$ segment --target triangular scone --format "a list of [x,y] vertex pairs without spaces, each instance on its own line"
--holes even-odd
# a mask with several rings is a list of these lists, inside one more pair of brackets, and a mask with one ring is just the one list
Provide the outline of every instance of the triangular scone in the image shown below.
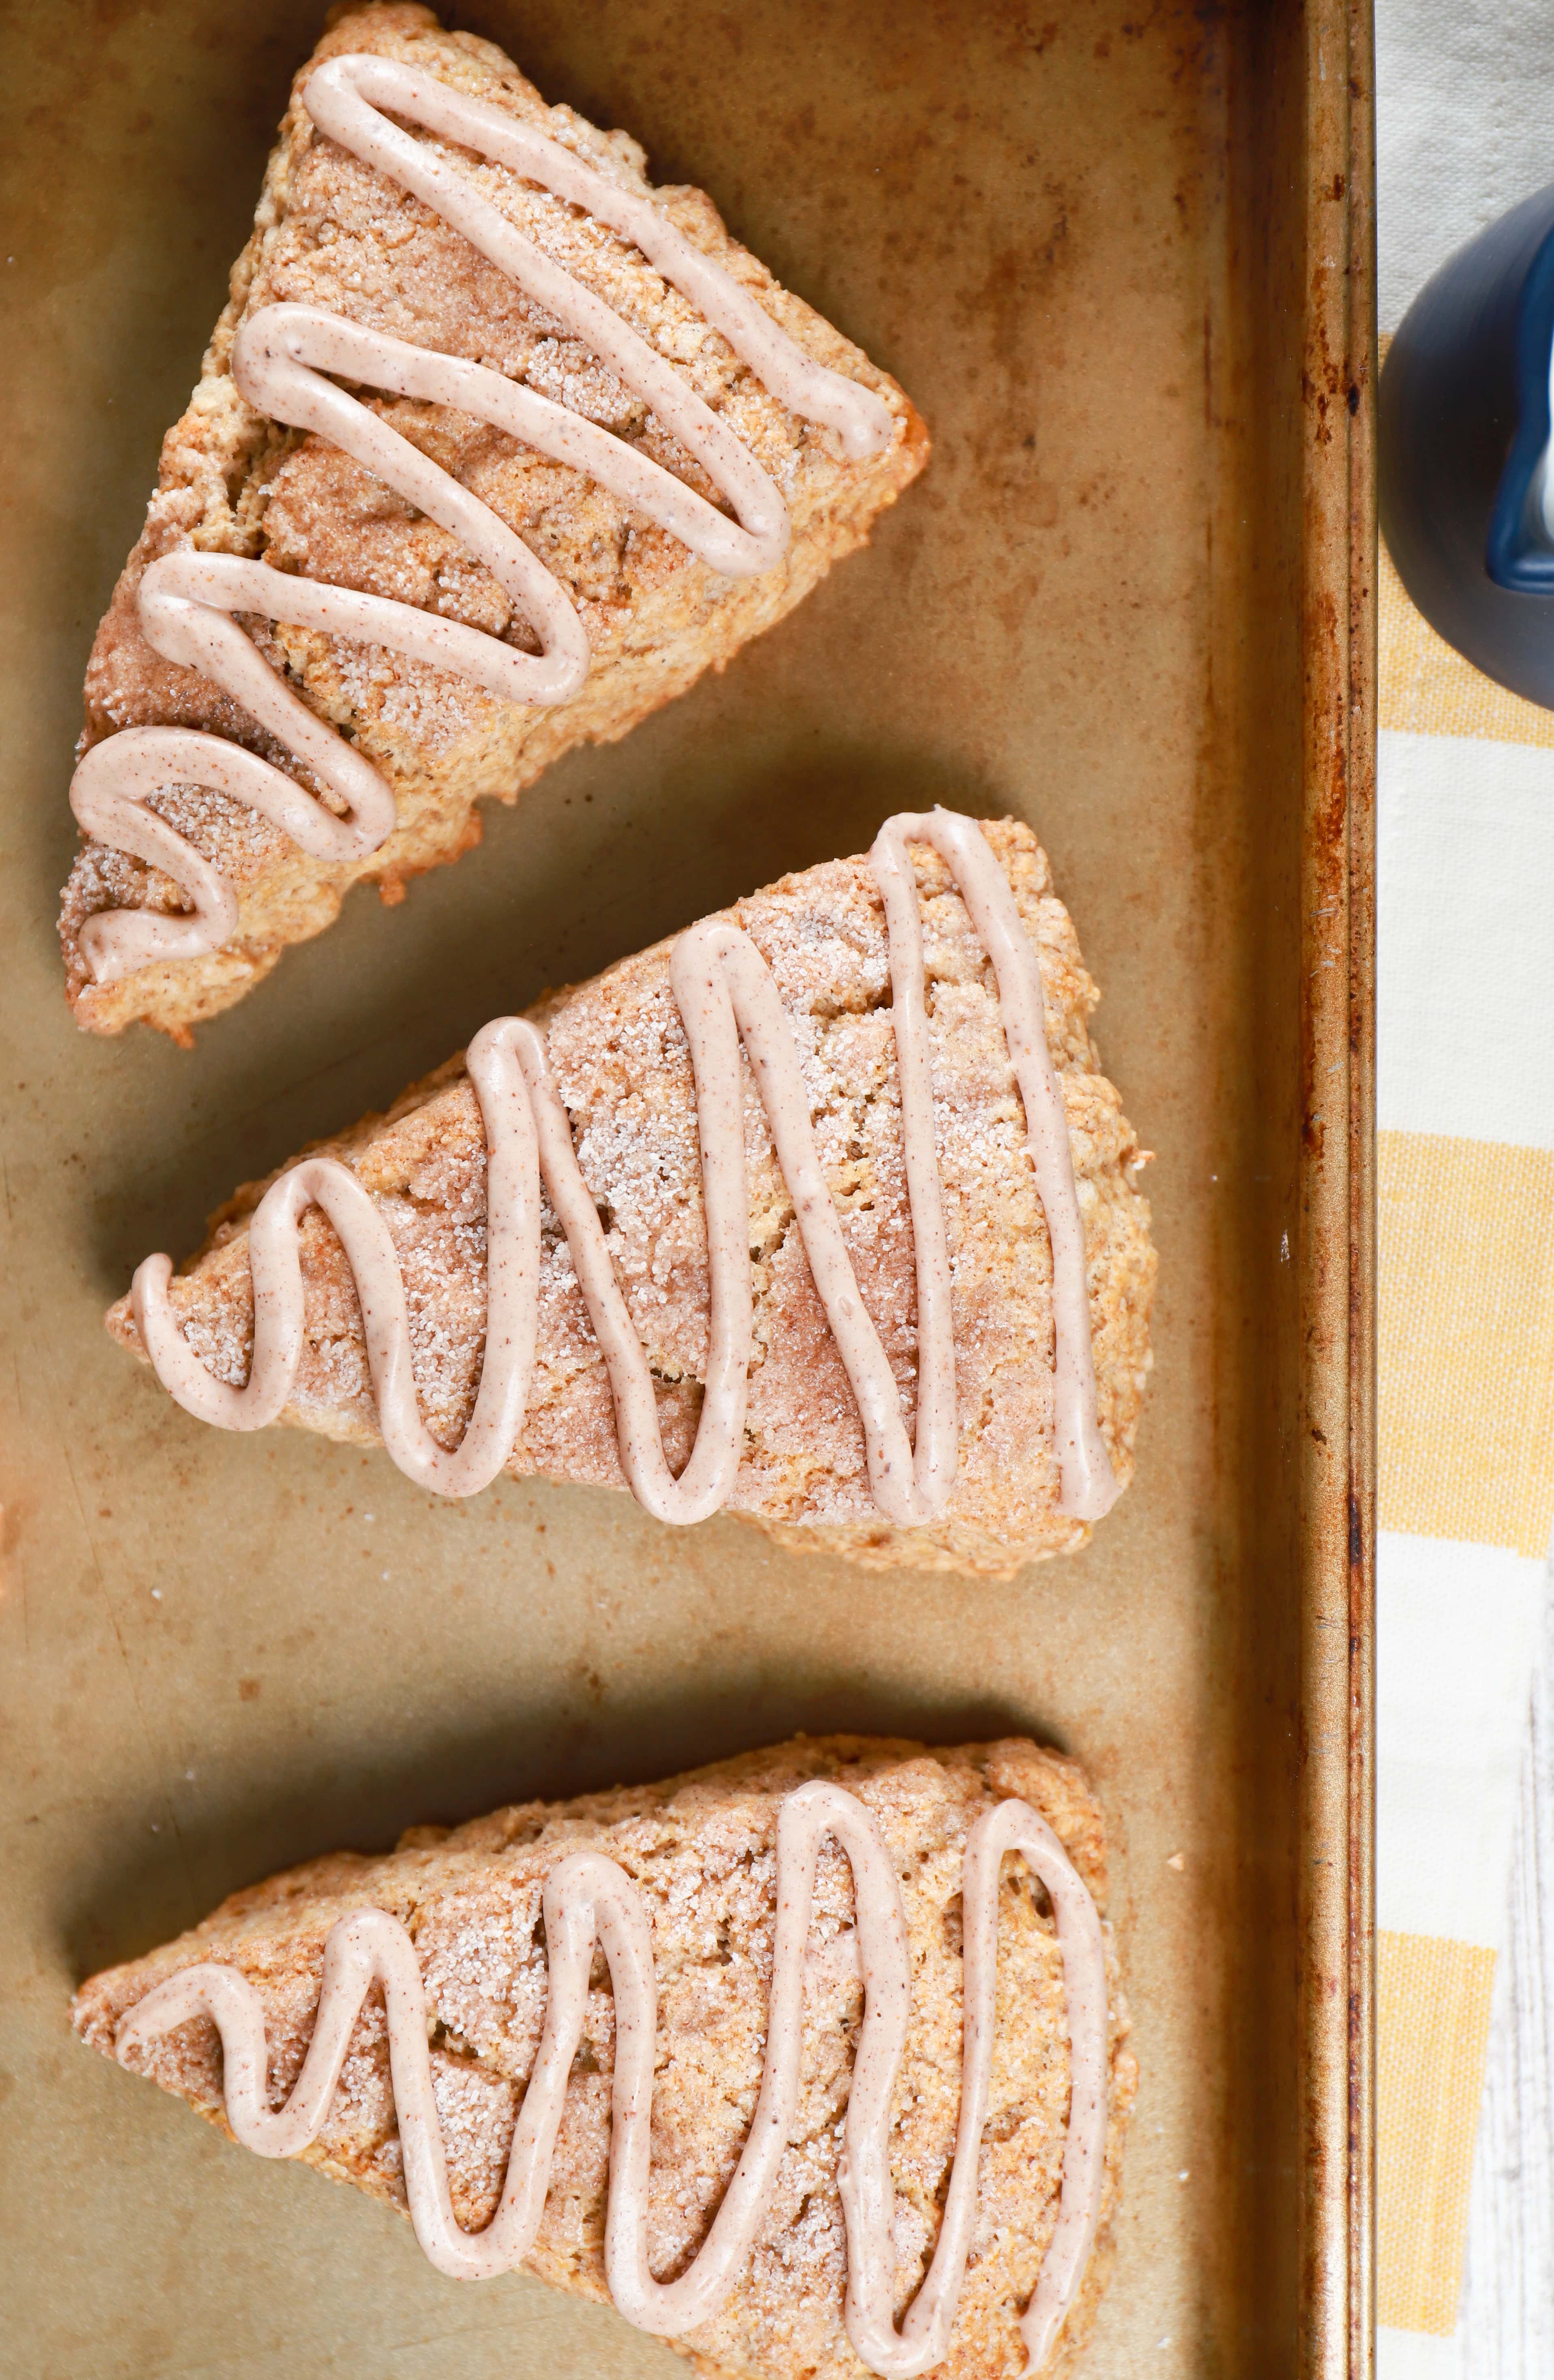
[[[794,1547],[831,1549],[879,1566],[901,1563],[1008,1576],[1024,1561],[1083,1544],[1088,1524],[1059,1503],[1051,1253],[993,970],[940,853],[911,844],[929,994],[934,1135],[952,1284],[955,1477],[946,1508],[924,1526],[893,1526],[874,1496],[858,1409],[818,1293],[747,1057],[741,1053],[753,1334],[740,1458],[727,1502]],[[670,975],[672,944],[662,944],[536,1009],[577,1160],[649,1368],[668,1464],[677,1473],[689,1458],[707,1379],[710,1298],[698,1124],[690,1057]],[[917,1375],[917,1290],[884,912],[869,861],[835,860],[783,880],[725,913],[767,963],[799,1054],[818,1155],[865,1308],[888,1362],[887,1395],[912,1429]],[[977,846],[1000,886],[1010,885],[1039,971],[1060,1122],[1066,1111],[1094,1355],[1096,1420],[1118,1486],[1128,1479],[1146,1373],[1155,1262],[1146,1204],[1130,1179],[1143,1157],[1087,1031],[1096,994],[1038,844],[1023,823],[984,824]],[[387,1229],[405,1288],[419,1411],[442,1446],[459,1443],[481,1372],[486,1323],[486,1136],[462,1057],[314,1154],[343,1160]],[[610,1378],[550,1194],[541,1205],[537,1346],[524,1421],[506,1468],[578,1482],[624,1485]],[[300,1212],[301,1354],[281,1418],[341,1439],[374,1439],[379,1421],[352,1271],[333,1227],[313,1205]],[[220,1212],[207,1247],[170,1286],[173,1354],[235,1386],[249,1378],[254,1342],[249,1225],[267,1184],[252,1184]],[[120,1342],[147,1354],[128,1297],[106,1318]]]
[[120,580],[88,664],[84,750],[146,726],[205,731],[249,747],[318,796],[321,783],[231,692],[147,642],[142,581],[166,557],[246,557],[288,576],[416,608],[420,616],[463,624],[514,653],[540,650],[532,618],[468,545],[328,437],[284,425],[241,395],[240,334],[265,308],[309,308],[425,353],[464,358],[598,425],[730,519],[730,499],[638,394],[420,198],[316,128],[302,95],[320,61],[388,60],[537,130],[714,261],[759,324],[779,324],[799,361],[874,424],[875,451],[780,401],[694,303],[632,241],[517,172],[401,121],[390,130],[441,158],[641,341],[735,442],[735,474],[752,457],[792,531],[786,555],[751,576],[724,576],[618,492],[470,412],[413,395],[376,395],[348,356],[327,367],[365,406],[516,535],[551,575],[588,673],[563,700],[507,700],[450,667],[228,603],[286,687],[375,770],[392,795],[377,846],[346,857],[310,856],[286,830],[224,792],[152,768],[132,787],[229,887],[216,946],[105,969],[87,921],[108,908],[181,916],[200,909],[196,880],[174,880],[73,788],[78,815],[100,821],[71,869],[60,918],[69,996],[80,1026],[110,1034],[140,1018],[178,1038],[252,989],[286,948],[328,926],[350,883],[367,877],[393,902],[408,876],[456,856],[479,839],[478,800],[512,800],[555,758],[578,743],[613,740],[794,607],[923,467],[929,445],[922,423],[899,388],[730,237],[707,196],[690,188],[650,188],[637,145],[545,103],[497,48],[410,5],[371,5],[340,13],[296,83],[255,221],[188,413],[167,436],[145,529]]
[[[419,1979],[437,2121],[446,2140],[452,2215],[466,2231],[490,2223],[503,2190],[516,2115],[540,2067],[550,1977],[541,1897],[563,1860],[595,1853],[623,1870],[647,1911],[657,1989],[646,2250],[656,2277],[683,2273],[702,2247],[752,2131],[773,1994],[779,1814],[794,1793],[862,1810],[898,1881],[911,1994],[903,2056],[881,2124],[895,2204],[887,2321],[917,2291],[935,2248],[950,2184],[963,2088],[963,1937],[968,1842],[997,1811],[1006,1827],[1018,1803],[1056,1864],[1063,1937],[1020,1857],[995,1855],[996,1981],[990,2074],[965,2273],[939,2374],[946,2380],[1008,2380],[1029,2368],[1019,2320],[1040,2283],[1061,2324],[1043,2372],[1070,2371],[1081,2353],[1110,2265],[1122,2145],[1137,2081],[1106,1905],[1101,1816],[1077,1766],[1020,1739],[942,1751],[895,1741],[843,1738],[791,1742],[656,1785],[507,1809],[454,1830],[415,1828],[389,1857],[328,1856],[239,1894],[177,1942],[89,1981],[74,2005],[78,2032],[225,2126],[222,2046],[208,2015],[129,2041],[120,2029],[157,1985],[206,1962],[246,1977],[264,2022],[269,2104],[277,2108],[297,2082],[320,2009],[326,1939],[342,1920],[373,1910],[407,1930]],[[804,1948],[797,2101],[751,2243],[712,2319],[670,2340],[710,2380],[863,2380],[843,2306],[851,2252],[839,2180],[849,2097],[857,2093],[864,1964],[871,1940],[838,1836],[822,1836]],[[596,1952],[539,2230],[523,2262],[547,2281],[594,2299],[607,2298],[604,2244],[618,1994]],[[406,2210],[405,2171],[382,2000],[373,1992],[356,2022],[338,2089],[305,2156],[322,2170]],[[1062,2245],[1048,2262],[1062,2194],[1065,2221],[1087,2214],[1095,2244],[1058,2293]],[[1074,2071],[1093,2077],[1090,2164],[1074,2134]]]

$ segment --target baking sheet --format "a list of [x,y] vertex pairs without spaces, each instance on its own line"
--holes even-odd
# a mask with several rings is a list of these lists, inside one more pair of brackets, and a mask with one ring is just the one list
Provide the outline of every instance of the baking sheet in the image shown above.
[[[312,2177],[253,2160],[72,2042],[66,2004],[83,1973],[152,1946],[273,1866],[521,1798],[653,1776],[800,1729],[851,1727],[953,1739],[1026,1728],[1081,1755],[1106,1802],[1143,2086],[1128,2156],[1119,2261],[1088,2367],[1113,2376],[1360,2369],[1365,2153],[1350,2136],[1365,1948],[1345,1931],[1364,1876],[1363,1708],[1351,1758],[1353,1660],[1319,1662],[1318,1591],[1350,1592],[1329,1512],[1354,1486],[1364,1322],[1323,1377],[1343,1423],[1336,1474],[1311,1470],[1312,1332],[1356,1245],[1350,1129],[1366,1123],[1364,1080],[1314,1151],[1316,1067],[1347,1062],[1351,1016],[1314,1002],[1301,920],[1341,882],[1350,1006],[1366,980],[1347,890],[1365,855],[1338,838],[1365,745],[1353,716],[1350,523],[1367,412],[1346,406],[1348,295],[1324,285],[1335,438],[1313,431],[1311,243],[1347,236],[1352,32],[1342,10],[975,5],[613,0],[464,6],[454,20],[500,40],[545,92],[644,140],[656,179],[701,182],[743,239],[904,382],[938,440],[931,468],[858,556],[778,631],[614,750],[572,756],[391,917],[358,892],[337,926],[184,1053],[145,1034],[105,1045],[77,1037],[61,1002],[51,921],[74,839],[66,796],[84,657],[243,240],[288,77],[318,33],[315,0],[12,1],[5,39],[4,300],[10,310],[4,666],[4,1506],[3,2228],[9,2261],[5,2368],[51,2380],[202,2374],[669,2374],[665,2348],[520,2276],[470,2289],[442,2281],[382,2210]],[[151,1248],[187,1251],[225,1194],[435,1064],[484,1020],[650,941],[785,869],[866,847],[882,816],[935,799],[1031,820],[1105,992],[1097,1035],[1146,1145],[1161,1263],[1155,1371],[1133,1488],[1086,1553],[992,1587],[789,1556],[732,1519],[671,1535],[622,1497],[506,1480],[468,1505],[439,1504],[376,1457],[283,1432],[247,1441],[200,1428],[102,1337],[99,1313]],[[1321,776],[1332,866],[1313,892],[1311,790],[1340,730],[1355,768]],[[1300,1825],[1327,1827],[1315,1886]]]

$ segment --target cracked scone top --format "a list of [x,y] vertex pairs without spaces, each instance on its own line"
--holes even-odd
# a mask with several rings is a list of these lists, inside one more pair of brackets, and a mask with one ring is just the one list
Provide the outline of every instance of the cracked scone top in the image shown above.
[[[755,2380],[860,2380],[861,2371],[978,2380],[1071,2369],[1084,2344],[1111,2259],[1120,2151],[1136,2081],[1109,1927],[1100,1815],[1075,1765],[1019,1740],[940,1751],[903,1742],[843,1738],[789,1743],[653,1786],[504,1811],[452,1833],[419,1828],[390,1859],[327,1858],[240,1895],[181,1940],[83,1986],[77,2029],[268,2155],[299,2155],[408,2212],[439,2269],[463,2278],[520,2260],[545,2279],[615,2304],[711,2374]],[[587,1900],[603,1914],[605,1962],[592,1958]]]
[[89,840],[67,885],[61,928],[77,1021],[105,1032],[141,1017],[179,1036],[250,989],[286,946],[328,924],[350,882],[370,876],[394,899],[407,874],[457,855],[477,835],[476,799],[514,795],[570,744],[615,737],[791,607],[922,466],[927,440],[902,393],[733,243],[699,192],[650,190],[635,144],[547,107],[491,44],[442,31],[424,8],[374,6],[344,13],[298,79],[250,241],[189,411],[165,441],[159,491],[91,654],[85,746],[71,799]]
[[1142,1158],[1088,1038],[1094,994],[1030,832],[939,812],[891,821],[870,857],[810,869],[518,1020],[504,1020],[391,1112],[240,1195],[195,1265],[173,1281],[166,1258],[149,1259],[108,1321],[193,1413],[231,1428],[285,1419],[343,1438],[383,1437],[400,1467],[443,1493],[470,1494],[500,1468],[629,1487],[661,1519],[692,1521],[725,1503],[793,1543],[861,1558],[1009,1575],[1025,1559],[1077,1546],[1127,1478],[1145,1374],[1154,1266],[1146,1207],[1129,1178]]

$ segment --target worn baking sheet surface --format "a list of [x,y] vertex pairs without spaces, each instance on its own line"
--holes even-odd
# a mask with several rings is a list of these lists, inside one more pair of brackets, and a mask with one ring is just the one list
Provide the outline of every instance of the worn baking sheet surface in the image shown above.
[[[519,2276],[473,2289],[441,2280],[399,2225],[357,2195],[237,2154],[176,2105],[74,2046],[66,2004],[82,1973],[151,1946],[274,1865],[521,1797],[651,1776],[804,1727],[962,1736],[1030,1728],[1082,1754],[1108,1805],[1142,2082],[1119,2258],[1092,2361],[1108,2376],[1293,2368],[1301,2131],[1295,2086],[1295,1281],[1298,1075],[1303,35],[1192,6],[773,5],[467,5],[456,20],[501,39],[546,91],[644,140],[658,178],[700,180],[747,243],[902,378],[939,440],[932,468],[859,557],[777,633],[615,750],[572,757],[391,917],[368,894],[187,1055],[144,1034],[112,1046],[77,1038],[61,1002],[51,922],[74,838],[66,795],[84,656],[242,241],[288,75],[318,31],[317,0],[154,0],[138,6],[41,4],[9,10],[3,283],[10,308],[5,815],[4,1669],[5,2369],[50,2380],[148,2375],[670,2374],[668,2350]],[[432,1501],[377,1458],[282,1432],[247,1441],[198,1427],[101,1335],[100,1310],[150,1248],[188,1249],[229,1186],[396,1091],[496,1014],[641,945],[784,869],[865,847],[883,814],[934,799],[1028,818],[1046,844],[1103,992],[1099,1042],[1146,1144],[1162,1263],[1155,1375],[1134,1488],[1087,1553],[993,1587],[796,1560],[733,1521],[672,1536],[621,1497],[505,1481],[468,1506]]]

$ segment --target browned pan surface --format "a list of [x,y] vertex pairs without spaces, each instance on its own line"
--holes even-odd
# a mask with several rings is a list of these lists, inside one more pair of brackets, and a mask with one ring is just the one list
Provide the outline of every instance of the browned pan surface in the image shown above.
[[[1347,2370],[1350,2151],[1347,1951],[1349,1629],[1342,1510],[1366,1346],[1349,1330],[1348,1008],[1303,999],[1302,885],[1339,932],[1364,852],[1350,837],[1350,483],[1346,289],[1351,73],[1342,16],[1162,6],[606,0],[470,0],[455,19],[500,39],[545,91],[643,140],[657,178],[702,182],[744,239],[903,380],[936,433],[936,460],[875,541],[776,634],[616,749],[571,758],[390,917],[367,894],[187,1055],[145,1035],[109,1046],[77,1038],[61,1002],[51,922],[74,837],[66,798],[83,659],[242,241],[287,79],[319,30],[317,0],[12,0],[6,28],[4,274],[9,330],[4,818],[5,1091],[3,1833],[6,2368],[48,2379],[672,2373],[666,2349],[523,2277],[457,2289],[368,2201],[248,2158],[71,2042],[66,2003],[81,1973],[148,1947],[275,1865],[518,1797],[650,1776],[806,1727],[965,1735],[1031,1728],[1082,1754],[1108,1804],[1142,2073],[1117,2271],[1090,2367],[1108,2377],[1293,2371],[1303,2286],[1320,2369]],[[1147,1145],[1162,1268],[1155,1375],[1134,1488],[1087,1554],[992,1588],[793,1559],[733,1520],[671,1536],[620,1497],[504,1482],[467,1507],[432,1501],[377,1459],[285,1433],[249,1442],[199,1428],[102,1337],[99,1314],[149,1248],[188,1249],[231,1185],[396,1091],[479,1026],[792,868],[866,846],[883,814],[934,799],[1026,817],[1045,841],[1103,993],[1099,1043]],[[1304,1747],[1299,1722],[1303,1640],[1321,1647]],[[1319,2021],[1298,2083],[1302,1975]],[[1298,1912],[1328,1967],[1299,1958]]]

